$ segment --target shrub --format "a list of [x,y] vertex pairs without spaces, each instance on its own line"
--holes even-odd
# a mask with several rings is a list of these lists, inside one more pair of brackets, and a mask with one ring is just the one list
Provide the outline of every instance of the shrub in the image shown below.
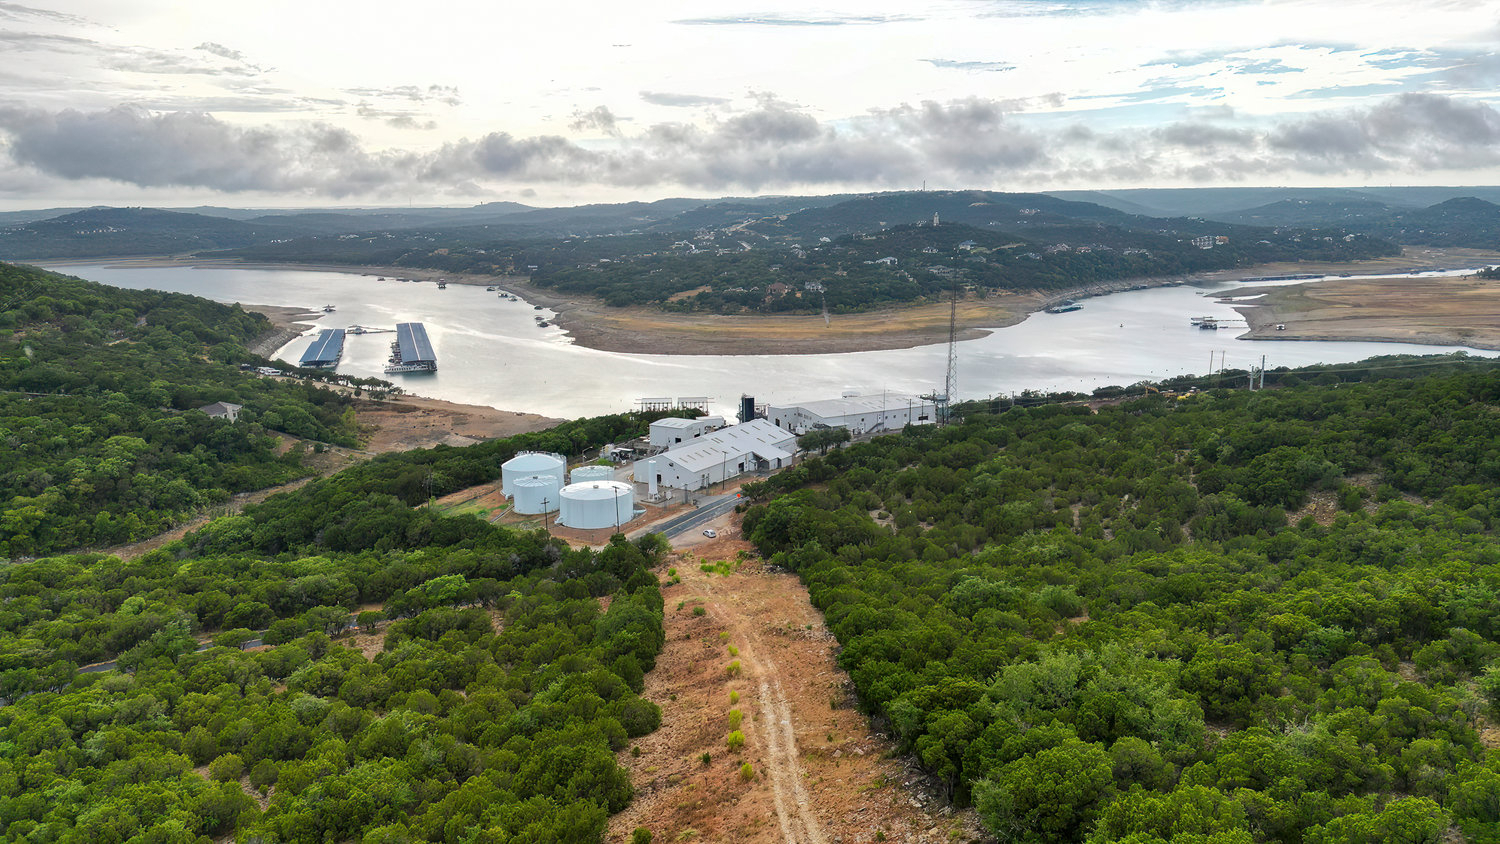
[[737,709],[731,709],[728,714],[728,721],[730,729],[734,730],[738,729],[741,724],[743,717],[743,713]]
[[745,743],[745,738],[742,732],[738,730],[734,730],[729,733],[726,740],[726,743],[730,751],[737,752],[742,749]]
[[244,773],[244,762],[238,754],[224,754],[213,760],[209,766],[209,775],[211,779],[223,782],[238,780]]
[[747,762],[740,767],[740,776],[742,780],[748,781],[753,780],[755,776],[755,772],[753,766]]

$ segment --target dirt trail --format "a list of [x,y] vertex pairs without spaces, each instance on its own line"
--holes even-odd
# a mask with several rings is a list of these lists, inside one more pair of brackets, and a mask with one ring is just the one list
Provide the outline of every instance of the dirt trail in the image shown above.
[[[796,576],[766,567],[740,537],[735,515],[714,522],[719,538],[683,537],[692,544],[671,559],[681,583],[664,587],[666,644],[654,670],[647,674],[644,696],[662,707],[662,727],[619,755],[620,763],[630,769],[637,795],[628,808],[612,818],[606,841],[627,842],[636,827],[648,828],[658,841],[731,841],[758,844],[850,844],[880,840],[922,843],[986,840],[972,812],[954,812],[943,806],[908,759],[894,757],[892,744],[871,730],[867,719],[854,708],[850,681],[835,661],[836,644]],[[733,708],[743,712],[744,749],[729,753],[726,742]],[[701,570],[705,562],[731,561],[712,573]],[[665,566],[658,573],[665,584],[671,579]],[[740,776],[748,762],[754,777]]]

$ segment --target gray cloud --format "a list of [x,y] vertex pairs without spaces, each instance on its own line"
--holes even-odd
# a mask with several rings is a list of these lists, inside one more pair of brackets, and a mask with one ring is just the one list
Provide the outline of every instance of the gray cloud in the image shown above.
[[644,101],[654,105],[672,107],[700,107],[726,104],[731,101],[727,98],[668,92],[657,92],[641,91],[640,98]]
[[618,125],[619,121],[626,118],[619,118],[615,115],[606,106],[600,105],[589,111],[575,111],[570,126],[574,131],[587,131],[592,130],[613,136],[617,136],[621,133]]
[[[821,120],[804,109],[761,94],[753,108],[703,124],[660,122],[627,132],[608,108],[582,113],[590,128],[614,127],[609,146],[583,146],[559,135],[517,136],[503,131],[451,142],[432,152],[370,151],[348,131],[318,124],[287,128],[242,128],[198,112],[154,113],[126,107],[93,113],[0,107],[0,133],[16,166],[59,180],[105,179],[141,186],[294,193],[335,197],[486,189],[554,184],[713,190],[903,187],[920,183],[989,186],[1131,183],[1154,181],[1225,182],[1302,175],[1470,170],[1500,166],[1500,112],[1482,103],[1435,95],[1403,95],[1370,108],[1326,112],[1257,129],[1204,116],[1154,129],[1101,131],[1081,124],[1046,128],[1027,122],[1025,111],[1060,101],[972,99],[906,104],[836,121]],[[401,117],[376,110],[367,116],[390,121]]]
[[18,20],[29,19],[39,19],[75,25],[86,25],[92,22],[74,15],[44,9],[40,9],[11,2],[0,2],[0,19]]
[[8,152],[14,161],[62,179],[107,179],[142,186],[204,187],[231,192],[255,190],[316,193],[337,196],[378,189],[387,182],[399,156],[373,157],[362,152],[356,139],[347,131],[320,124],[292,130],[241,129],[200,113],[151,114],[138,109],[124,107],[89,113],[71,110],[51,113],[30,109],[0,108],[0,130],[10,137]]
[[237,51],[213,42],[204,42],[193,49],[208,52],[217,56],[239,62],[244,62],[245,58],[243,54]]

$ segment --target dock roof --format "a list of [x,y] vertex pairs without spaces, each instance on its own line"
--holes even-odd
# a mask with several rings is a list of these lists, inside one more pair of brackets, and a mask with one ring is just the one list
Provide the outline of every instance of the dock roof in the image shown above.
[[301,358],[301,366],[323,363],[333,363],[339,360],[344,345],[345,333],[344,329],[323,329],[313,340]]
[[436,356],[423,324],[419,323],[398,323],[396,327],[398,346],[403,363],[426,362],[436,362]]

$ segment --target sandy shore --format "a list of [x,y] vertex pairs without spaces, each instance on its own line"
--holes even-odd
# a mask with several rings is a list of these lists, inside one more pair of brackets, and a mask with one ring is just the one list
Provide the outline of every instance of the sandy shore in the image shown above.
[[1271,288],[1244,288],[1226,293],[1225,297],[1265,294],[1234,309],[1246,318],[1250,330],[1240,337],[1248,339],[1361,341],[1466,346],[1483,349],[1500,349],[1500,282],[1465,276],[1441,278],[1351,278]]

